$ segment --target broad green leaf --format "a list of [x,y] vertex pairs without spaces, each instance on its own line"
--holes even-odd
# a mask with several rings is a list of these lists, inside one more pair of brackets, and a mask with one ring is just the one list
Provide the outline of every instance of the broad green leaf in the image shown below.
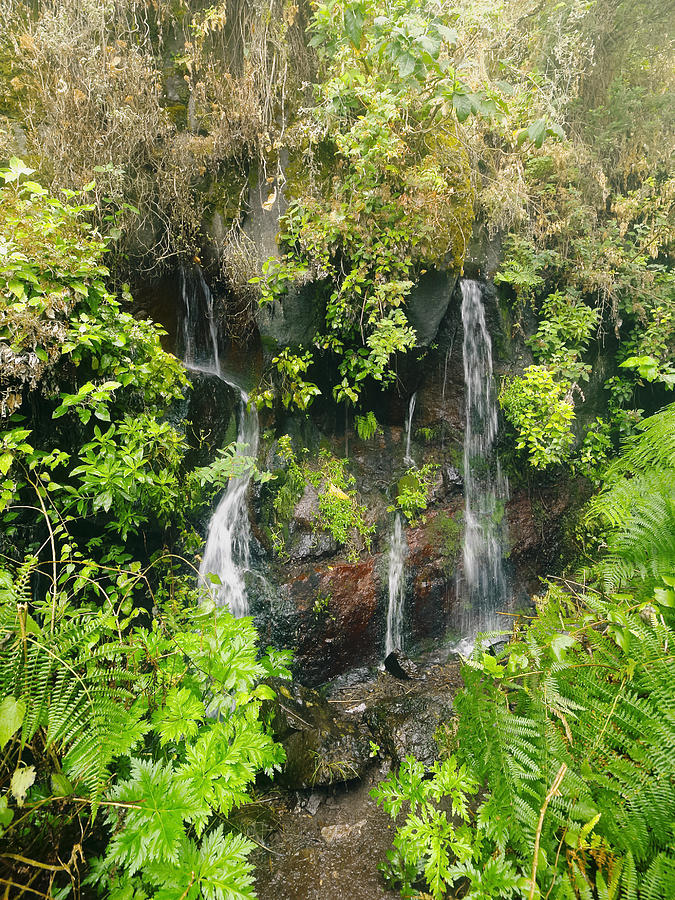
[[9,740],[18,730],[21,726],[23,722],[26,710],[25,703],[22,699],[17,700],[13,697],[5,697],[0,704],[0,749],[4,748]]
[[363,14],[356,4],[352,4],[345,9],[344,16],[345,31],[350,41],[356,49],[361,43],[364,21]]
[[540,118],[531,124],[527,129],[527,136],[532,143],[538,148],[542,147],[546,134],[547,128],[546,119]]
[[8,800],[7,795],[3,795],[0,799],[0,829],[6,828],[11,822],[14,816],[14,814],[12,810],[8,808]]
[[66,797],[72,795],[74,792],[74,788],[70,780],[62,773],[53,773],[51,777],[52,793],[58,797]]
[[471,99],[467,94],[459,93],[453,93],[452,97],[452,101],[458,121],[463,123],[471,113],[472,109],[472,104]]

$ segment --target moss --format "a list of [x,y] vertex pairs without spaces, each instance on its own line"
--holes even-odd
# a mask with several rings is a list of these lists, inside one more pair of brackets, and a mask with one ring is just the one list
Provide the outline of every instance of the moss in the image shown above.
[[447,513],[439,513],[431,524],[430,529],[443,561],[442,566],[443,570],[448,577],[454,573],[459,552],[461,547],[462,537],[462,524]]
[[176,127],[179,130],[184,130],[187,126],[187,105],[183,103],[166,104],[165,109],[171,121]]

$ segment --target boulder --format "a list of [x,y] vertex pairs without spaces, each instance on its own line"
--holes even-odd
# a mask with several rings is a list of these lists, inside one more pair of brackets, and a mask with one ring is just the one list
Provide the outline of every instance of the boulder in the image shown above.
[[293,683],[274,681],[273,686],[277,693],[276,700],[268,702],[268,714],[274,736],[285,748],[287,759],[282,773],[276,781],[290,789],[312,788],[359,779],[371,763],[370,752],[371,733],[360,717],[348,717],[332,709],[332,705],[315,690]]

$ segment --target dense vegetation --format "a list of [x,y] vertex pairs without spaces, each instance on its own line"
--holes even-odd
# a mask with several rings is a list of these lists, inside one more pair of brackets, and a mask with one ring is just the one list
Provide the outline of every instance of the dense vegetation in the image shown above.
[[[664,900],[675,895],[675,683],[672,662],[675,621],[675,334],[672,17],[671,0],[519,0],[506,4],[461,0],[453,9],[430,0],[226,0],[219,4],[0,0],[0,750],[0,882],[7,890],[58,898],[89,892],[115,898],[253,898],[249,838],[239,828],[236,811],[254,798],[256,777],[282,767],[285,755],[261,719],[270,676],[289,676],[287,653],[259,648],[253,624],[216,607],[197,575],[200,518],[232,475],[272,476],[234,446],[197,469],[194,442],[175,413],[189,386],[182,365],[161,347],[162,329],[134,314],[131,275],[172,270],[216,244],[211,275],[223,286],[225,329],[240,338],[255,328],[256,305],[280,307],[309,290],[320,322],[308,343],[276,346],[254,398],[271,412],[280,467],[268,490],[270,548],[283,564],[288,522],[305,489],[317,496],[316,529],[326,531],[352,562],[371,550],[373,528],[347,463],[323,448],[314,459],[283,432],[321,397],[324,408],[342,404],[363,442],[380,433],[374,399],[394,391],[405,361],[425,354],[408,312],[416,290],[429,270],[474,271],[498,247],[494,282],[524,363],[501,381],[502,459],[515,480],[581,477],[595,493],[574,525],[574,553],[496,655],[480,646],[465,664],[459,723],[432,772],[411,757],[375,791],[392,816],[406,814],[384,873],[407,896],[589,900]],[[286,197],[277,255],[262,259],[241,225],[252,185]],[[424,514],[438,469],[428,462],[401,477],[391,505],[414,525]]]
[[[274,694],[261,680],[288,672],[284,653],[259,654],[250,620],[236,620],[196,586],[190,557],[176,558],[175,550],[190,552],[192,516],[228,478],[254,462],[225,452],[210,467],[186,471],[187,437],[163,418],[170,401],[181,396],[187,380],[181,365],[161,348],[157,326],[133,318],[105,288],[107,242],[84,220],[92,205],[59,200],[28,177],[33,172],[14,158],[2,175],[2,335],[13,378],[4,380],[6,424],[1,440],[3,555],[0,570],[0,693],[0,741],[3,753],[0,823],[7,867],[1,881],[8,889],[26,887],[57,897],[80,891],[82,877],[109,896],[135,896],[158,890],[165,896],[252,896],[250,868],[245,859],[253,844],[227,822],[236,808],[249,801],[249,787],[259,771],[277,769],[285,757],[260,722],[261,702]],[[24,372],[23,383],[43,393],[42,417],[21,414],[22,385],[15,380]]]

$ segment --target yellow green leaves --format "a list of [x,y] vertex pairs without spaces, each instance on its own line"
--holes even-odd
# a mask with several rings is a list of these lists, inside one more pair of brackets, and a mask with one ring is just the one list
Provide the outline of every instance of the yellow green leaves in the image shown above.
[[159,733],[162,744],[187,738],[194,738],[199,730],[200,723],[204,721],[205,711],[203,701],[190,690],[186,688],[172,688],[169,692],[163,705],[155,711],[152,718],[153,724]]
[[24,700],[9,696],[4,698],[0,704],[0,751],[4,748],[12,736],[18,731],[22,724],[24,719],[26,709]]

